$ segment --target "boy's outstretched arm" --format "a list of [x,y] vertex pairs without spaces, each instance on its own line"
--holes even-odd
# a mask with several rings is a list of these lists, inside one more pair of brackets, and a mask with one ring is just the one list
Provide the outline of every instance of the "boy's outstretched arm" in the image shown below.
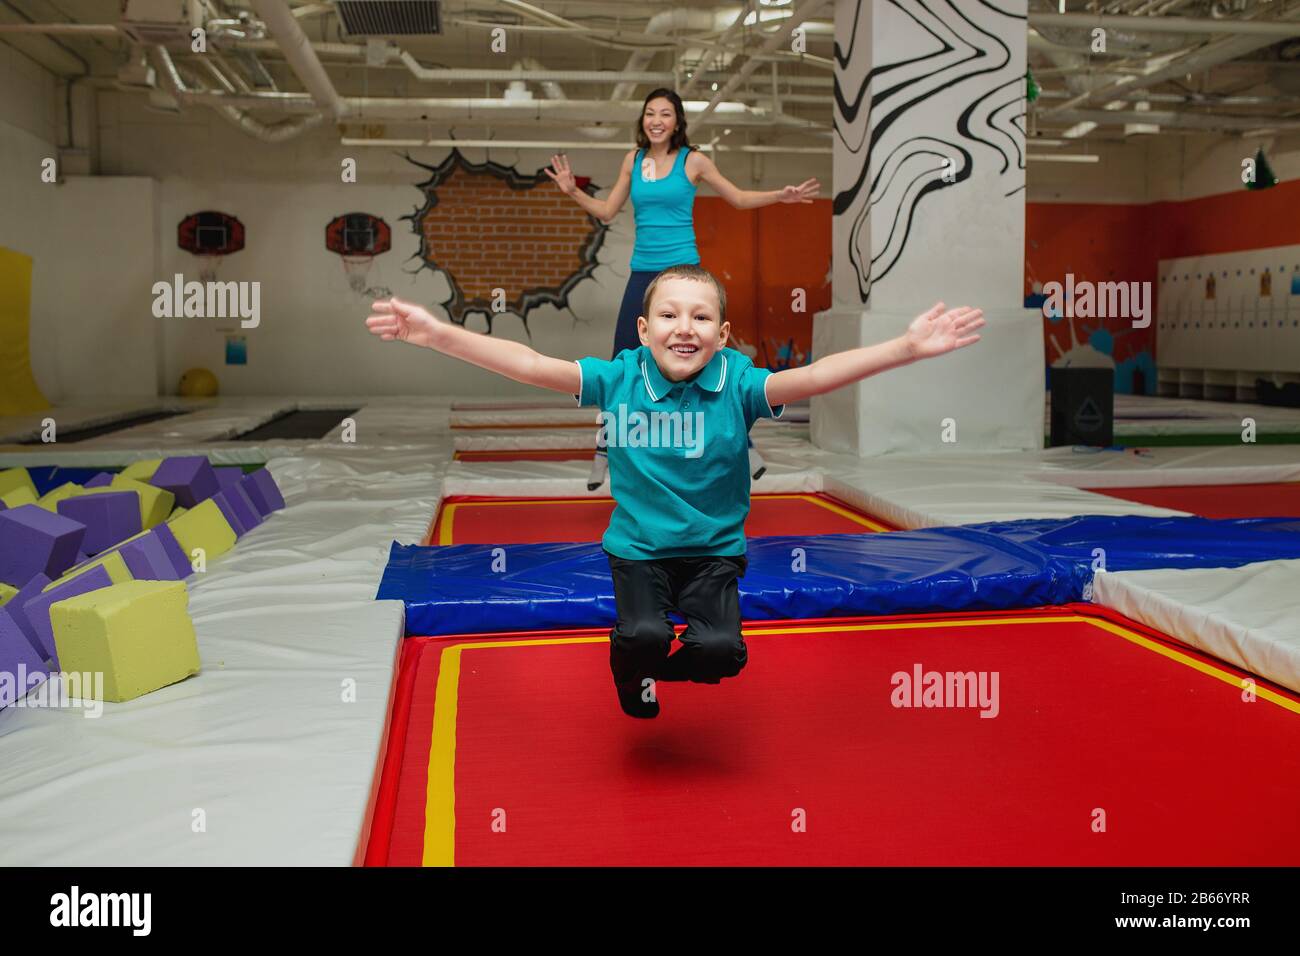
[[922,359],[935,357],[975,343],[981,337],[973,332],[985,324],[982,310],[965,307],[945,311],[943,303],[938,303],[932,309],[916,318],[903,335],[884,343],[833,354],[804,366],[775,372],[766,381],[767,400],[773,407],[829,392],[875,374]]
[[472,332],[460,326],[439,320],[422,307],[394,298],[372,302],[372,313],[365,322],[369,331],[385,341],[396,340],[436,350],[522,383],[576,395],[581,390],[581,371],[576,363],[546,356],[521,343]]

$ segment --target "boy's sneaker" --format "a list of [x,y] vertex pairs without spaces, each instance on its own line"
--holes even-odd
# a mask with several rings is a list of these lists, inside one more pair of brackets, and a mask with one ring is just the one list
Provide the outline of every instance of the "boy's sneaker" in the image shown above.
[[755,447],[751,444],[748,450],[749,467],[751,474],[753,480],[758,480],[766,472],[766,463]]
[[631,717],[648,719],[657,717],[660,712],[660,705],[657,699],[657,685],[647,678],[648,685],[640,682],[627,684],[615,684],[620,705],[625,713]]
[[608,456],[606,452],[598,449],[593,458],[592,465],[587,484],[588,491],[596,491],[606,482],[608,471]]

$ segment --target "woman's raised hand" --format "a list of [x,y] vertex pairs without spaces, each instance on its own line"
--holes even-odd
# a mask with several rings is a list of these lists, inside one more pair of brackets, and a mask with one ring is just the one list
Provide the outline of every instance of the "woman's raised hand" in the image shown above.
[[554,154],[552,160],[553,173],[551,168],[543,167],[543,171],[553,180],[565,195],[571,195],[577,188],[576,181],[570,167],[566,156],[562,154]]
[[820,188],[817,179],[812,178],[797,186],[787,186],[782,189],[780,195],[780,203],[810,203],[818,195]]

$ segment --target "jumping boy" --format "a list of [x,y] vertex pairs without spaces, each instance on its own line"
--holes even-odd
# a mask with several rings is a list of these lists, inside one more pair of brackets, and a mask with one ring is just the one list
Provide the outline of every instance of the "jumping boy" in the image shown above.
[[[875,374],[973,344],[984,321],[980,309],[962,308],[945,311],[942,302],[914,320],[903,335],[881,344],[830,355],[804,366],[775,372],[756,367],[745,354],[729,349],[725,291],[714,276],[696,265],[666,268],[648,286],[637,328],[641,345],[607,361],[590,357],[571,362],[542,355],[524,344],[478,334],[437,319],[422,307],[393,298],[375,302],[366,327],[385,341],[398,340],[440,351],[523,383],[574,395],[581,405],[598,407],[609,450],[610,488],[616,504],[603,540],[614,584],[618,620],[611,634],[611,667],[620,705],[630,717],[656,717],[660,710],[655,681],[680,680],[711,684],[740,673],[748,658],[741,631],[737,580],[746,568],[744,525],[750,506],[747,435],[757,418],[781,416],[786,404],[830,391]],[[675,632],[668,613],[675,610],[687,621],[679,650],[669,655]]]

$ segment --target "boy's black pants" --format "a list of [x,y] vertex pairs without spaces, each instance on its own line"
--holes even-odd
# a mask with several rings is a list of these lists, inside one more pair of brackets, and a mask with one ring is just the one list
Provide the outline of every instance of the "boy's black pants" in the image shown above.
[[[617,685],[639,685],[645,678],[713,683],[738,674],[747,662],[747,650],[741,632],[737,578],[744,575],[747,563],[745,556],[680,557],[649,560],[628,560],[606,553],[612,570],[618,619],[611,635],[611,669]],[[683,646],[669,657],[675,629],[668,615],[674,609],[685,618],[688,628],[679,636]]]

